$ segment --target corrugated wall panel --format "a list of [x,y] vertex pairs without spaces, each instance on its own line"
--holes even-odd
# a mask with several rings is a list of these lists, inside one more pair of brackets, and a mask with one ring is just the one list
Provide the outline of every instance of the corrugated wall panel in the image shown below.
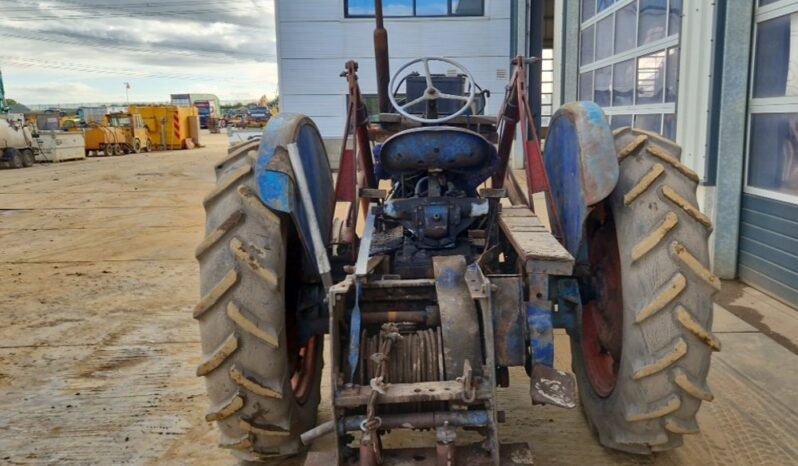
[[739,275],[741,279],[782,299],[794,306],[798,306],[798,206],[743,193],[740,233],[739,260]]

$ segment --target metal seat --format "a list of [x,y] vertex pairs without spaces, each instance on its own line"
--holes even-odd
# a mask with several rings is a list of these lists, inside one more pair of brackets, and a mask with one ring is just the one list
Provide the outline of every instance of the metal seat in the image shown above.
[[495,146],[479,134],[469,130],[454,127],[445,126],[441,127],[422,127],[403,131],[386,140],[378,152],[378,175],[384,179],[427,172],[431,170],[440,170],[448,175],[450,180],[468,190],[473,190],[493,173],[499,161]]

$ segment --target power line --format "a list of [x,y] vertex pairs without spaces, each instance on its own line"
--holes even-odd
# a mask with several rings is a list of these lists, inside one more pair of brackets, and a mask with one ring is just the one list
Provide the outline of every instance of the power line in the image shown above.
[[[257,59],[266,60],[272,58],[276,58],[276,54],[264,54],[232,51],[217,49],[178,49],[164,50],[162,44],[160,49],[146,48],[124,45],[118,40],[103,39],[83,36],[79,38],[71,37],[61,33],[46,31],[38,31],[36,35],[20,33],[16,29],[4,28],[0,25],[0,36],[63,44],[71,44],[85,47],[87,43],[96,47],[109,48],[134,52],[165,55],[173,55],[197,57],[202,57],[206,54],[220,55],[229,58],[247,58],[253,60]],[[159,43],[153,43],[152,46],[159,47]]]
[[[23,67],[34,68],[45,68],[56,69],[89,73],[96,73],[118,75],[143,78],[173,79],[180,80],[205,81],[219,81],[221,78],[187,74],[166,74],[152,73],[126,69],[119,69],[74,63],[70,63],[32,58],[0,55],[0,62],[12,64]],[[224,77],[224,81],[245,81],[247,80]]]
[[[124,3],[89,3],[85,2],[61,0],[61,6],[43,6],[32,0],[0,0],[0,2],[6,2],[18,5],[20,1],[33,5],[28,7],[9,7],[3,8],[3,12],[28,12],[51,11],[62,11],[66,9],[75,10],[93,10],[105,8],[115,10],[131,8],[138,8],[147,10],[185,6],[194,7],[198,5],[215,6],[229,8],[231,1],[205,0],[199,0],[195,1],[187,0],[182,0],[170,2],[146,2]],[[257,8],[263,7],[254,0],[252,4]],[[247,7],[245,11],[251,11]],[[243,1],[238,3],[243,5]]]
[[[164,7],[183,6],[212,5],[228,6],[232,3],[239,3],[232,0],[186,0],[150,2],[120,3],[90,3],[79,1],[74,1],[60,0],[60,4],[65,4],[67,9],[77,10],[84,9],[95,9],[99,8],[118,9],[131,8],[152,9]],[[11,3],[18,5],[20,1],[25,1],[29,4],[33,4],[36,6],[24,7],[9,7],[3,8],[3,12],[20,12],[55,11],[63,11],[65,7],[42,6],[32,0],[0,0],[1,1]],[[248,1],[243,1],[240,3],[253,3]],[[253,4],[260,6],[257,2]]]
[[[98,13],[76,14],[57,16],[8,16],[3,18],[3,21],[21,22],[40,21],[56,21],[121,17],[130,17],[153,18],[160,19],[167,15],[180,16],[187,20],[200,21],[204,21],[196,15],[210,15],[230,12],[230,10],[206,9],[204,10],[195,10],[189,13],[181,11],[164,11],[144,13],[133,12],[117,13]],[[238,23],[224,23],[247,28],[252,29],[271,30],[267,27],[250,25]]]
[[[238,9],[230,8],[229,2],[208,1],[204,2],[188,2],[184,1],[155,4],[150,3],[113,5],[114,4],[88,4],[81,2],[65,2],[61,1],[70,5],[64,8],[40,7],[33,7],[12,9],[4,8],[2,12],[25,12],[38,13],[50,11],[61,12],[72,10],[77,14],[82,9],[93,10],[94,14],[90,15],[32,16],[22,17],[7,16],[3,19],[10,21],[31,21],[73,19],[85,19],[128,16],[149,18],[154,17],[161,17],[166,14],[198,20],[196,14],[217,14],[230,12],[251,13],[251,9]],[[181,5],[195,7],[205,5],[205,10],[179,10],[175,11],[163,10],[155,10],[155,8],[171,7]],[[254,29],[268,30],[268,28],[238,23],[228,23],[229,24]],[[96,9],[108,9],[112,12],[100,13]],[[149,11],[136,11],[128,8],[142,8]],[[127,14],[116,13],[120,10]]]

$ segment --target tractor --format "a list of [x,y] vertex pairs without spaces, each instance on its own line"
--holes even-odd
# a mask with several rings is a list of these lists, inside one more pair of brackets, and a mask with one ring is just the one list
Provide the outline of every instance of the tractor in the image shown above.
[[[600,107],[590,101],[565,104],[553,115],[542,151],[527,94],[528,58],[516,57],[498,118],[473,112],[487,96],[464,66],[448,58],[425,57],[409,62],[390,77],[386,34],[378,0],[375,42],[380,114],[369,116],[359,88],[356,62],[344,65],[348,91],[347,121],[337,177],[333,177],[320,133],[309,117],[283,113],[271,120],[260,139],[238,144],[215,166],[217,185],[203,200],[207,215],[206,235],[197,248],[202,295],[192,314],[201,327],[202,359],[195,373],[205,379],[211,407],[204,418],[217,424],[222,446],[244,461],[274,461],[298,453],[323,435],[334,436],[334,447],[308,453],[305,464],[531,465],[534,457],[525,443],[500,444],[498,430],[506,415],[497,408],[497,396],[515,374],[528,374],[531,405],[580,406],[602,446],[643,455],[681,446],[683,435],[697,433],[696,412],[714,397],[706,384],[711,352],[721,347],[712,331],[712,297],[721,284],[707,267],[710,221],[696,206],[697,175],[681,162],[679,146],[656,134],[629,128],[612,132]],[[553,330],[564,328],[570,338],[572,372],[554,368]],[[385,448],[394,432],[408,429],[427,431],[428,446]],[[328,390],[332,412],[323,422],[316,422],[323,384]],[[524,175],[517,177],[509,168],[513,147],[524,160]],[[329,378],[322,384],[322,363],[328,364]],[[410,93],[413,79],[421,83],[420,91]]]

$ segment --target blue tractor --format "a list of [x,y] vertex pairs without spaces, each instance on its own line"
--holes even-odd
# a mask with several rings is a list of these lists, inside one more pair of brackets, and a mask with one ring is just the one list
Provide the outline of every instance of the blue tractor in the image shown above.
[[[205,419],[217,422],[222,446],[244,460],[266,461],[297,453],[323,434],[335,436],[334,447],[308,454],[307,464],[380,464],[481,465],[532,464],[527,444],[499,444],[498,428],[505,414],[497,408],[497,390],[525,367],[532,403],[572,408],[580,404],[601,445],[639,455],[679,447],[685,434],[697,433],[696,414],[701,402],[713,399],[706,382],[711,352],[721,347],[712,331],[712,298],[720,282],[707,268],[710,221],[696,206],[697,175],[679,161],[680,147],[658,135],[625,127],[612,133],[601,109],[590,101],[563,105],[553,117],[542,153],[527,98],[527,59],[518,57],[498,118],[473,111],[486,96],[465,67],[450,59],[427,57],[407,63],[388,81],[386,38],[379,9],[376,48],[382,113],[369,116],[359,90],[356,62],[345,64],[349,96],[340,170],[334,180],[318,128],[306,116],[285,114],[272,118],[261,139],[236,145],[216,167],[217,185],[204,200],[207,216],[206,237],[197,248],[203,294],[193,313],[200,325],[203,357],[196,374],[205,377],[211,406]],[[402,429],[430,430],[427,448],[383,449],[385,438]],[[559,327],[568,331],[573,365],[571,372],[554,368],[553,332]],[[508,167],[514,145],[526,165],[521,182]],[[330,396],[332,414],[317,424],[322,387]],[[443,77],[434,69],[458,70]],[[322,381],[323,360],[330,375]]]

